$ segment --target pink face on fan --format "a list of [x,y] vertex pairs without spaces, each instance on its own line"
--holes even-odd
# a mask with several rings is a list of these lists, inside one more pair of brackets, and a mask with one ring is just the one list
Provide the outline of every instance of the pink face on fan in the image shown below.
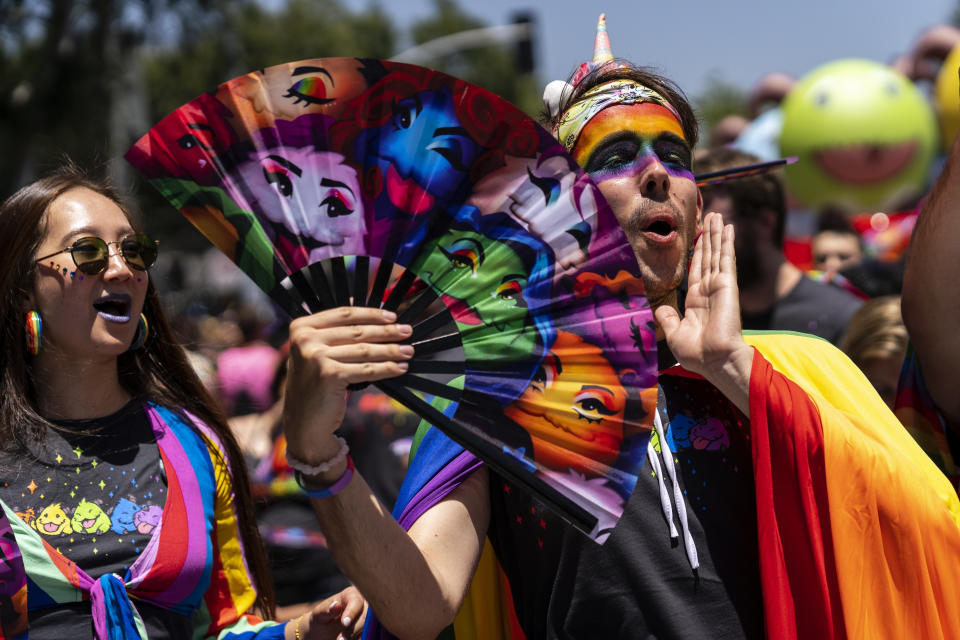
[[587,208],[580,210],[581,202],[575,202],[573,186],[577,176],[566,157],[561,155],[541,156],[534,159],[505,156],[506,165],[482,178],[475,186],[468,203],[478,208],[483,214],[505,212],[524,228],[547,243],[551,248],[558,263],[565,269],[571,269],[581,265],[587,258],[587,250],[594,231],[596,207],[592,200]]
[[342,155],[333,152],[315,151],[311,148],[282,148],[254,154],[235,171],[245,188],[233,182],[227,184],[227,189],[238,203],[249,208],[281,231],[302,238],[313,262],[334,256],[363,254],[366,229],[360,188],[355,170],[345,163]]

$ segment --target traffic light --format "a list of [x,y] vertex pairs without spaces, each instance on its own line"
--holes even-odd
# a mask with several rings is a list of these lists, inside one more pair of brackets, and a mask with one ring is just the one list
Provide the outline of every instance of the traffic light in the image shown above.
[[534,42],[535,17],[533,11],[518,11],[513,14],[512,19],[512,23],[518,25],[524,24],[528,26],[526,35],[516,40],[515,45],[515,60],[517,68],[520,73],[532,73],[535,68],[533,48]]

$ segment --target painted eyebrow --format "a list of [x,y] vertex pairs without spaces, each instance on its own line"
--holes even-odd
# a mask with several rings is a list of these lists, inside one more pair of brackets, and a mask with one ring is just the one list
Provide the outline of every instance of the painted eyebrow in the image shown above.
[[440,127],[434,130],[433,136],[435,137],[443,135],[455,135],[459,136],[470,137],[469,136],[465,128],[461,126],[456,126],[452,127]]
[[501,284],[506,283],[511,281],[524,280],[527,278],[524,274],[506,274],[501,280]]
[[330,80],[331,86],[335,86],[334,80],[329,72],[324,67],[310,66],[301,66],[295,68],[291,74],[291,76],[303,75],[313,73],[320,73],[326,76]]
[[300,178],[302,175],[302,171],[300,167],[282,156],[276,155],[268,155],[265,159],[270,159],[293,172]]
[[561,375],[563,370],[562,363],[561,359],[557,353],[552,353],[555,364],[555,370],[557,376]]
[[599,391],[612,396],[614,395],[610,389],[606,387],[595,385],[582,385],[581,388],[582,391],[587,390],[594,390]]
[[325,177],[321,179],[320,186],[323,187],[339,187],[344,189],[348,191],[353,195],[354,193],[350,187],[344,183],[339,181],[333,180]]
[[469,242],[475,246],[479,257],[479,263],[482,264],[485,258],[485,252],[482,244],[478,241],[472,238],[464,237],[459,239],[455,242]]
[[187,123],[187,129],[202,130],[213,132],[213,128],[207,124],[199,123]]

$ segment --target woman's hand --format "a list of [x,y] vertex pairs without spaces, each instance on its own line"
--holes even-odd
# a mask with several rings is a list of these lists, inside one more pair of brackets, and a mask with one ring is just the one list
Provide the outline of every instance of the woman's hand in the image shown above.
[[286,637],[291,640],[296,640],[299,628],[299,638],[303,640],[345,640],[359,638],[363,628],[368,604],[358,590],[352,586],[318,603],[308,612],[288,623]]
[[292,456],[309,464],[319,464],[337,455],[339,445],[331,436],[340,425],[344,416],[346,404],[346,389],[349,384],[374,381],[403,374],[407,369],[407,361],[413,356],[413,347],[395,343],[410,336],[413,329],[408,325],[396,325],[396,313],[368,307],[340,307],[294,320],[290,326],[290,353],[283,414],[283,422],[288,450]]

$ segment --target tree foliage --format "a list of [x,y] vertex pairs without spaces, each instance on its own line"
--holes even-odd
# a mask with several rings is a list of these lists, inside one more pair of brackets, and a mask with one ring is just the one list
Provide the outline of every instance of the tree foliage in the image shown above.
[[728,82],[719,77],[712,77],[708,82],[705,89],[694,98],[693,102],[704,132],[708,131],[725,116],[733,114],[748,117],[747,98],[747,92],[739,86]]
[[[460,51],[439,60],[431,61],[428,66],[471,82],[487,89],[505,98],[535,118],[541,107],[538,82],[529,74],[517,73],[513,50],[510,46],[494,45]],[[434,0],[434,10],[431,16],[412,25],[411,34],[415,43],[420,44],[451,34],[488,26],[484,21],[467,13],[453,0]]]
[[[84,166],[100,168],[123,188],[131,188],[136,178],[121,157],[127,148],[154,123],[189,100],[242,73],[288,61],[314,57],[341,56],[388,58],[395,54],[400,36],[388,15],[376,0],[361,11],[350,10],[339,0],[287,0],[269,7],[257,0],[0,0],[0,143],[7,152],[0,157],[0,196],[4,196],[56,165],[65,154]],[[458,53],[429,65],[490,89],[532,113],[539,108],[535,80],[528,74],[516,74],[510,46],[488,46]],[[434,15],[413,25],[409,39],[419,43],[459,31],[486,26],[486,22],[463,11],[454,0],[436,0]],[[137,188],[140,203],[147,214],[149,229],[159,237],[177,235],[174,245],[206,246],[198,235],[181,235],[186,225],[151,188]]]

